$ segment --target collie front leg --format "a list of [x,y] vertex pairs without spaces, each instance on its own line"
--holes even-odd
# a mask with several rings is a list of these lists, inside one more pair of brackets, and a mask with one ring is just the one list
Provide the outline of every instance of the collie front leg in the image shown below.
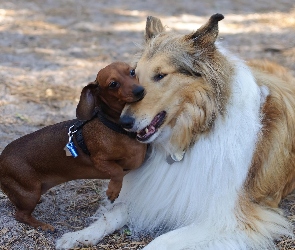
[[101,240],[107,235],[112,233],[117,230],[123,227],[127,222],[127,209],[125,205],[121,203],[113,205],[113,208],[100,216],[97,221],[96,221],[88,227],[82,230],[75,232],[68,233],[64,234],[61,238],[57,240],[56,245],[56,249],[70,249],[75,247],[79,245],[79,244],[88,246],[97,244]]
[[240,243],[243,242],[239,236],[235,238],[235,235],[229,233],[228,235],[222,231],[218,232],[214,231],[213,227],[211,228],[206,226],[196,225],[190,225],[169,232],[160,236],[155,239],[142,250],[146,250],[204,250],[244,250],[249,249],[244,245]]
[[156,250],[154,249],[161,250],[178,250],[185,249],[188,238],[190,238],[195,234],[191,232],[190,226],[186,226],[188,227],[183,227],[169,232],[162,235],[156,238],[150,243],[145,247],[144,246],[143,250]]
[[[221,223],[218,227],[216,223],[201,225],[196,225],[194,224],[171,231],[158,237],[145,247],[144,250],[211,250],[260,250],[262,249],[273,250],[277,249],[274,241],[284,235],[292,235],[292,231],[288,224],[289,224],[281,215],[265,210],[266,214],[264,214],[265,217],[261,217],[261,221],[252,222],[255,230],[250,230],[253,228],[247,228],[243,221],[241,224],[235,224],[234,220],[232,225],[228,224],[228,220],[222,227]],[[268,221],[263,221],[264,218]]]

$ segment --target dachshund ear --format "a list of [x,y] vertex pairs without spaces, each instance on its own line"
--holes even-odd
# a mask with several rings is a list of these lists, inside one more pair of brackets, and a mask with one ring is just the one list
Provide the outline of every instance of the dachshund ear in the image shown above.
[[88,120],[92,118],[95,107],[98,105],[98,95],[97,91],[98,87],[98,84],[92,83],[90,83],[82,89],[79,102],[76,109],[76,115],[77,119],[82,120]]
[[146,41],[148,41],[152,38],[154,37],[159,33],[163,32],[165,30],[160,19],[157,18],[152,16],[148,16],[147,19],[146,24],[145,37]]

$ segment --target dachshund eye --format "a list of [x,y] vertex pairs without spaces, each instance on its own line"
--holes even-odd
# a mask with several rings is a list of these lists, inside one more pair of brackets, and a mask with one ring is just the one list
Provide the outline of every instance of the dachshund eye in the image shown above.
[[167,74],[164,74],[160,73],[156,75],[153,77],[154,82],[155,81],[159,81],[163,79]]
[[114,89],[120,87],[120,84],[117,82],[113,81],[109,83],[109,87],[110,89]]
[[131,69],[133,70],[130,70],[130,76],[134,77],[135,75],[135,69]]

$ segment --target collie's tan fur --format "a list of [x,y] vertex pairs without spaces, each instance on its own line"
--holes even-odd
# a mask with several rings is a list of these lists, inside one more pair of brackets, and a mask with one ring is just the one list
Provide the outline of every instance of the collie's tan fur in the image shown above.
[[258,84],[267,86],[270,92],[262,109],[263,118],[262,122],[263,126],[260,137],[246,184],[246,187],[254,201],[273,207],[277,207],[282,198],[283,198],[295,189],[295,81],[291,74],[283,67],[275,63],[267,61],[251,61],[247,64],[250,66]]

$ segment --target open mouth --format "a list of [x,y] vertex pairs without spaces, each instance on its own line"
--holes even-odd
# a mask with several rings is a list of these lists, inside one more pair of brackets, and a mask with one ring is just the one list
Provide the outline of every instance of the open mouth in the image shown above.
[[142,141],[146,141],[158,131],[158,129],[163,123],[165,119],[166,115],[166,111],[162,111],[156,115],[148,126],[141,130],[137,133],[137,140]]

